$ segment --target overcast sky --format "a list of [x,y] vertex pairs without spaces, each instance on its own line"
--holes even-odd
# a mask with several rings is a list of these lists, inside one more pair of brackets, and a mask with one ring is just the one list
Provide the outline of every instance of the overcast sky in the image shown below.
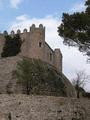
[[[2,33],[5,29],[6,30],[10,32],[13,28],[16,32],[17,29],[21,29],[22,30],[25,28],[29,29],[29,27],[34,23],[37,27],[41,22],[46,28],[46,40],[48,44],[53,48],[51,49],[60,48],[63,55],[63,71],[64,73],[70,80],[75,77],[75,73],[76,71],[85,70],[88,75],[90,75],[90,64],[87,64],[86,62],[87,58],[86,56],[82,56],[84,55],[78,51],[78,48],[74,48],[63,45],[63,41],[58,35],[57,31],[57,27],[60,25],[62,17],[62,13],[65,12],[72,13],[77,11],[81,11],[85,10],[85,8],[84,4],[85,0],[0,0],[0,30]],[[86,90],[90,91],[90,84],[89,80],[87,84],[85,87]]]

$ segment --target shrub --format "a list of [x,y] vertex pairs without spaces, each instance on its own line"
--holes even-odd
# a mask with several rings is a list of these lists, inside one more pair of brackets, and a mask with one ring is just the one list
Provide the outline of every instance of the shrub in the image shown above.
[[23,58],[23,60],[19,61],[17,65],[16,71],[13,73],[16,75],[17,81],[18,84],[22,84],[25,90],[28,95],[31,93],[35,94],[50,95],[57,95],[66,96],[65,86],[62,80],[57,73],[53,68],[54,67],[52,67],[45,63],[40,60],[31,59],[27,58]]
[[22,42],[20,38],[19,34],[16,34],[13,38],[9,35],[6,35],[5,37],[6,41],[5,39],[5,44],[3,48],[3,52],[1,54],[2,57],[5,57],[16,56],[20,51],[21,46]]

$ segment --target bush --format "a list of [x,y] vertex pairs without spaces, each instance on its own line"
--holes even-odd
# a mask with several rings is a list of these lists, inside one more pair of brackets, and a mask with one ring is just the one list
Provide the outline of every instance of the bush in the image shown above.
[[31,94],[29,93],[35,94],[50,95],[66,96],[65,86],[62,80],[54,69],[49,65],[45,63],[40,60],[31,59],[27,58],[22,59],[24,60],[18,62],[16,70],[14,73],[15,73],[17,79],[17,83],[22,85],[27,94]]

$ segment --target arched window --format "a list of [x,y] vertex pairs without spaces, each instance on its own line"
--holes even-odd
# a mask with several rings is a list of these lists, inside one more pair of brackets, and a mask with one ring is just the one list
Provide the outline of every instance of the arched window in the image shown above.
[[52,61],[52,53],[50,53],[50,61]]

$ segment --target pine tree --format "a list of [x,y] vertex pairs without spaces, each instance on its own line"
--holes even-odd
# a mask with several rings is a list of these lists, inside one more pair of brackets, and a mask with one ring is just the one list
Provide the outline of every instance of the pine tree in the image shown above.
[[63,40],[65,41],[63,41],[65,45],[72,46],[77,46],[81,52],[85,52],[89,57],[90,55],[90,0],[87,0],[85,4],[86,8],[85,12],[76,12],[72,14],[64,13],[63,14],[62,22],[60,26],[59,25],[58,30],[59,36],[60,36],[65,39]]

